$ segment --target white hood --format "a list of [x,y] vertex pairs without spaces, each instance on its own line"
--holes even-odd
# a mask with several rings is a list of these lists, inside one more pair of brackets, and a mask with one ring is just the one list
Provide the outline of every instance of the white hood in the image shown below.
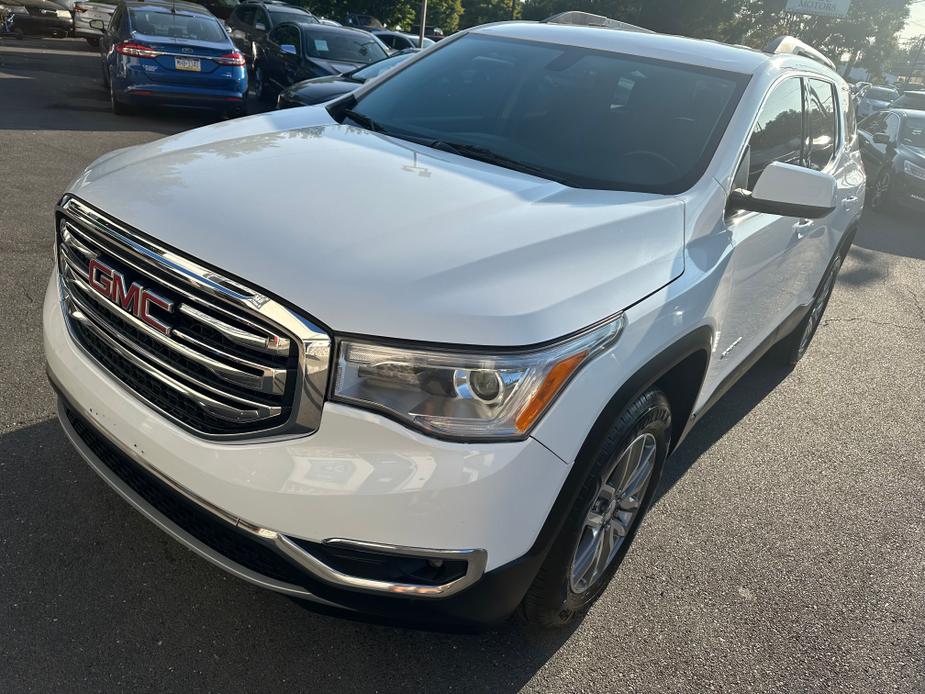
[[323,108],[287,110],[215,125],[108,155],[92,165],[71,185],[70,192],[141,232],[296,305],[332,330],[414,340],[501,346],[539,343],[578,330],[634,303],[676,278],[683,270],[684,205],[677,199],[649,194],[581,190],[332,122]]

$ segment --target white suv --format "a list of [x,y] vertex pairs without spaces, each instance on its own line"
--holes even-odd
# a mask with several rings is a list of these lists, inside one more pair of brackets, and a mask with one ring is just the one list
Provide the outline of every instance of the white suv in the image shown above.
[[543,626],[565,623],[599,596],[620,563],[651,500],[666,458],[713,402],[769,347],[788,365],[798,361],[813,336],[863,206],[864,181],[847,85],[811,49],[788,39],[771,53],[625,29],[515,22],[462,31],[328,107],[291,109],[211,126],[106,155],[73,181],[57,210],[57,264],[44,305],[45,349],[65,431],[92,467],[143,514],[198,553],[242,579],[327,605],[411,620],[490,624],[520,610]]

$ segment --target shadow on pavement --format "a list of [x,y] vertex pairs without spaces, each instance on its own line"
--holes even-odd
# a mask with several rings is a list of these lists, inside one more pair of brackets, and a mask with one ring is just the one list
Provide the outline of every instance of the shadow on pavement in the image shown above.
[[[925,259],[925,223],[922,219],[923,215],[904,208],[899,208],[888,213],[877,212],[867,209],[864,212],[860,229],[854,241],[854,250],[861,248],[888,254],[918,259]],[[840,276],[839,281],[843,281],[844,277]]]

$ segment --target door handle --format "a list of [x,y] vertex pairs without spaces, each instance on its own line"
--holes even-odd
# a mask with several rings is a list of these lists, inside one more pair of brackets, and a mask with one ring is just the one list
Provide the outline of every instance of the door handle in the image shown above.
[[858,200],[858,196],[850,196],[843,199],[841,204],[844,209],[850,210]]
[[804,218],[794,224],[793,228],[795,232],[794,236],[797,241],[802,240],[807,234],[813,226],[813,220]]

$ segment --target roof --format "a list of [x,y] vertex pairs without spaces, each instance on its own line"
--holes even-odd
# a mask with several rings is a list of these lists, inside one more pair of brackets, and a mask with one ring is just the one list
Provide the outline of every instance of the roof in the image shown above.
[[598,27],[550,24],[530,22],[504,22],[476,28],[471,32],[486,35],[548,42],[674,61],[704,67],[746,74],[752,74],[775,57],[746,47],[738,47],[712,41],[654,33],[605,29]]

